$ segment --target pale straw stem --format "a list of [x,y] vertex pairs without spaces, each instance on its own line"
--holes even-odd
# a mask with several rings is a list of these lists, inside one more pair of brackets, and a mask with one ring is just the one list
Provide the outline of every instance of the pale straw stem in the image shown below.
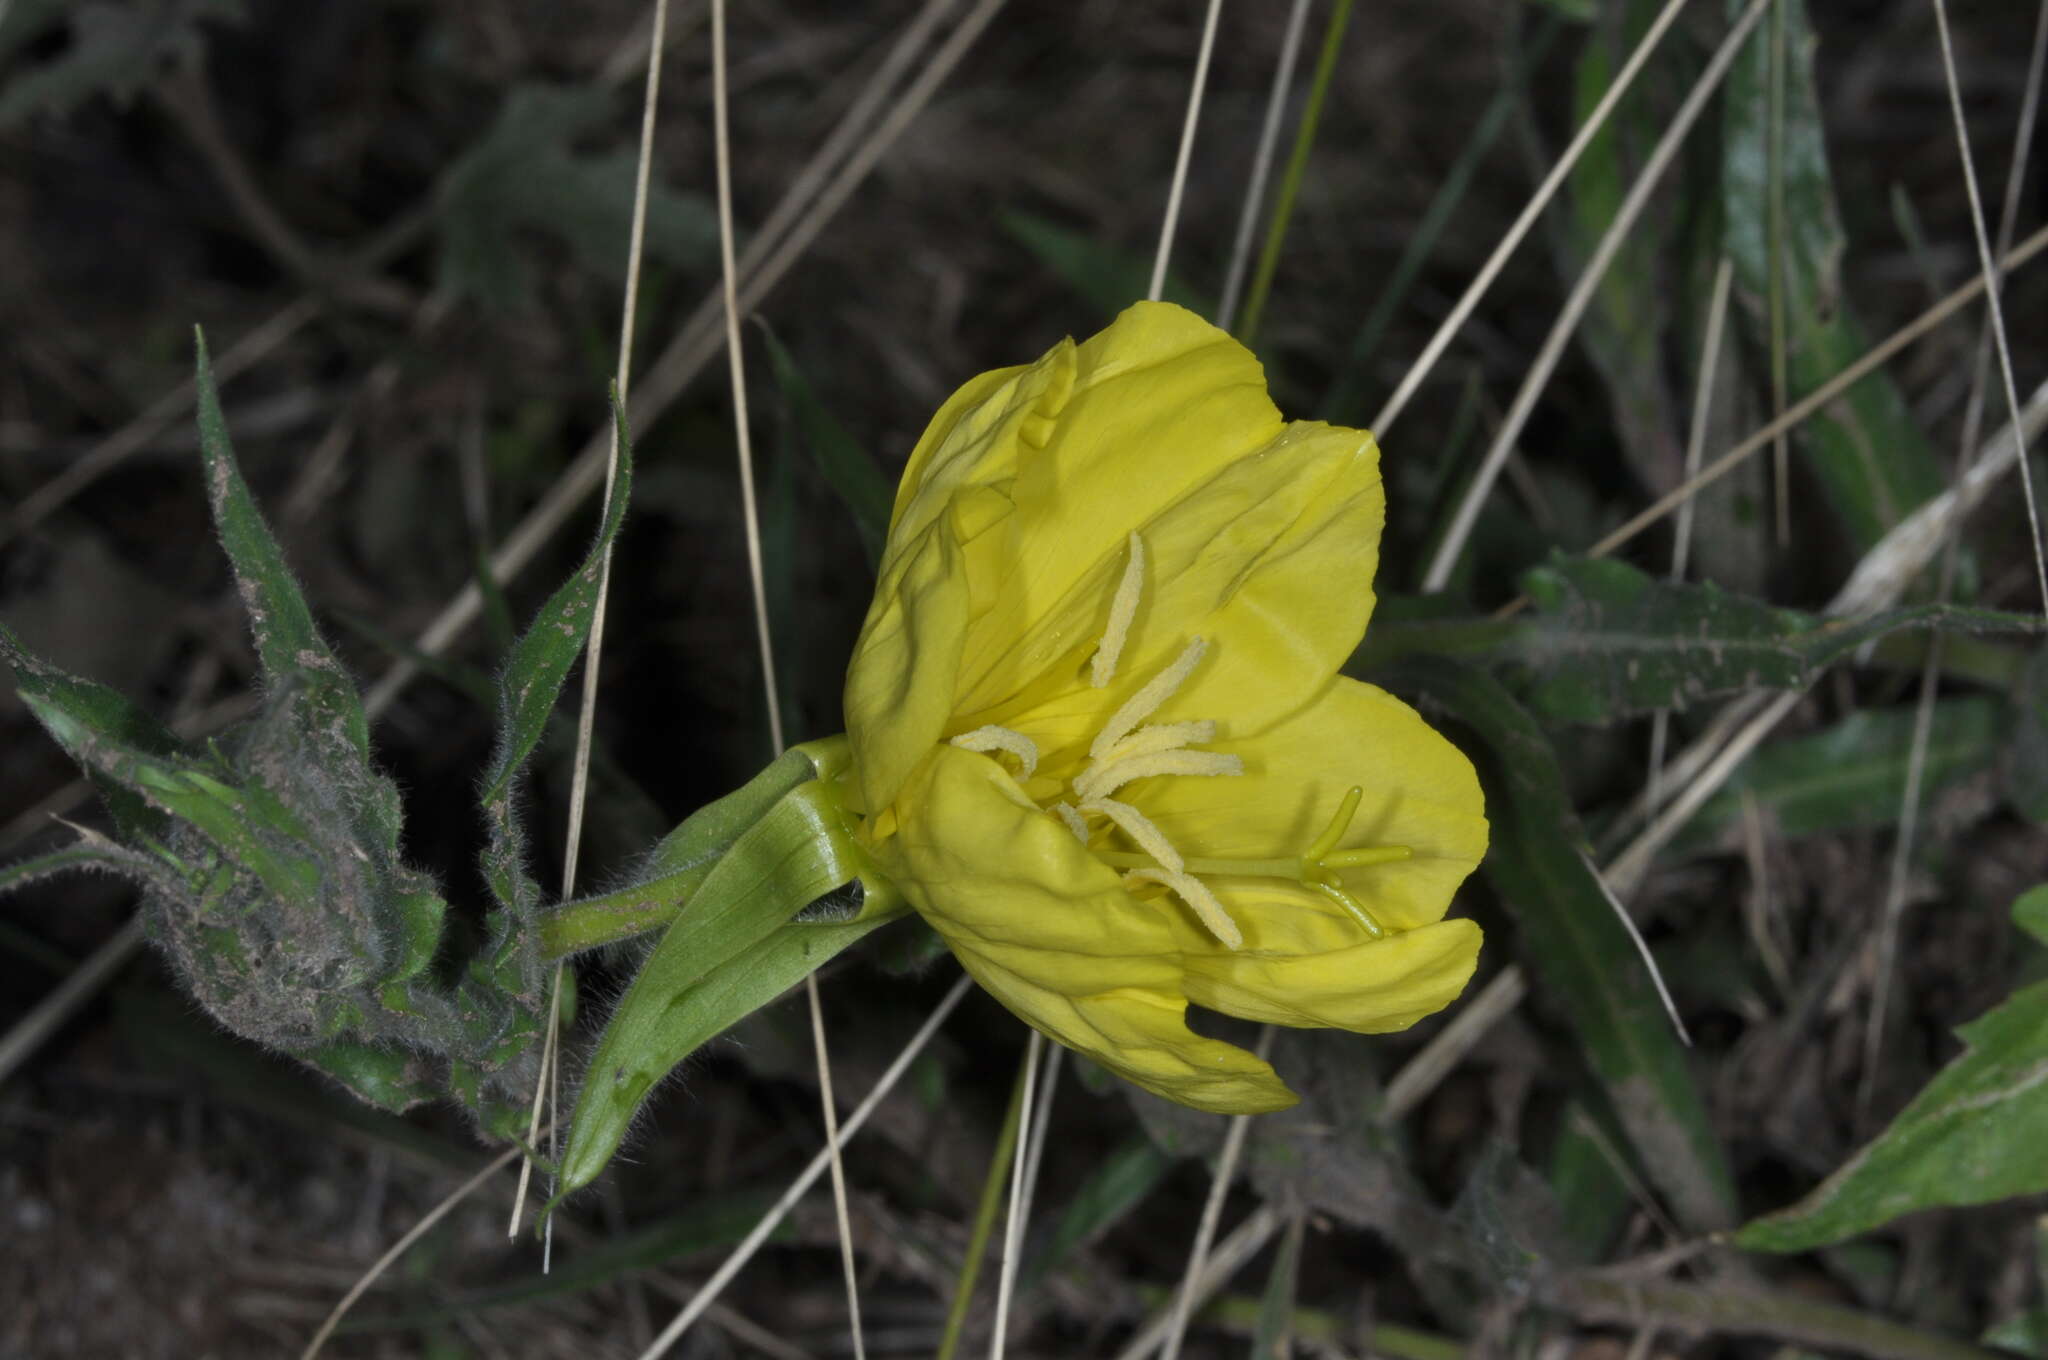
[[1423,581],[1424,593],[1443,590],[1511,446],[1519,436],[1611,262],[1637,221],[1674,156],[1728,71],[1742,43],[1773,0],[1753,0],[1724,39],[1657,144],[1573,288],[1560,315],[1531,366],[1493,442],[1457,510]]
[[[1701,350],[1700,369],[1696,382],[1683,470],[1686,479],[1696,474],[1702,457],[1732,281],[1732,260],[1724,254],[1717,269]],[[1661,800],[1662,769],[1671,718],[1670,709],[1660,707],[1653,719],[1646,801],[1653,813]],[[1696,502],[1688,501],[1679,511],[1674,528],[1671,580],[1682,581],[1687,573]]]
[[[1886,896],[1875,941],[1876,956],[1871,1009],[1866,1023],[1856,1108],[1861,1119],[1871,1107],[1895,971],[1898,936],[1906,905],[1907,882],[1918,829],[1927,747],[1931,734],[1936,689],[1945,649],[1945,635],[1938,631],[1930,636],[1920,678],[1897,833],[1889,866]],[[1935,0],[1945,73],[1988,303],[1986,324],[1981,329],[1957,470],[1957,484],[1967,477],[1984,404],[1987,342],[1997,350],[2011,413],[2019,411],[2000,306],[2003,274],[1994,268],[1960,98],[1944,0]],[[2034,106],[2038,99],[2042,37],[2048,30],[2048,3],[2040,12],[2000,230],[2001,247],[2009,240],[2024,175]],[[2021,427],[2018,454],[2044,608],[2048,613],[2048,574],[2042,568],[2040,534]],[[1952,597],[1961,533],[1948,534],[1935,589],[1937,602],[1947,604]]]
[[1369,426],[1383,442],[1386,434],[1500,272],[1613,111],[1688,0],[1668,0],[1609,87],[1465,291]]
[[997,1304],[990,1352],[991,1360],[1002,1360],[1006,1347],[1010,1311],[1019,1257],[1021,1256],[1026,1205],[1025,1181],[1029,1163],[1034,1101],[1037,1091],[1037,1074],[1045,1044],[1043,1034],[1032,1028],[1027,1041],[1019,1115],[1020,1136],[1015,1141],[1008,1210],[1005,1226],[1003,1259],[999,1276]]
[[1156,302],[1162,298],[1179,216],[1221,8],[1221,0],[1209,0],[1176,162],[1147,296]]
[[[1177,1360],[1205,1272],[1205,1267],[1221,1214],[1224,1200],[1235,1175],[1248,1132],[1251,1115],[1232,1115],[1200,1221],[1182,1285],[1177,1295],[1161,1349],[1162,1360]],[[1263,1027],[1257,1049],[1258,1058],[1268,1058],[1276,1030],[1271,1024]]]
[[1215,325],[1226,331],[1231,330],[1252,255],[1252,247],[1277,146],[1277,141],[1305,29],[1309,0],[1293,0],[1279,55],[1238,225]]
[[821,1150],[693,1299],[637,1359],[658,1360],[704,1312],[759,1249],[792,1208],[826,1170],[829,1161],[862,1126],[903,1075],[966,993],[971,979],[963,974],[882,1076],[875,1087],[843,1123],[830,1148]]

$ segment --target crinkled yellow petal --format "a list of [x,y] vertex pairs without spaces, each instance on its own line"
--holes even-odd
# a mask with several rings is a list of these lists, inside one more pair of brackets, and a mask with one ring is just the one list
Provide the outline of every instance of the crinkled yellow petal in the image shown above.
[[875,598],[848,670],[844,701],[847,730],[866,810],[875,813],[887,807],[908,774],[945,732],[955,705],[954,679],[967,630],[970,604],[968,583],[960,568],[960,551],[950,516],[929,525],[913,543],[903,545],[885,565]]
[[[1296,423],[1255,454],[1224,469],[1148,522],[1136,526],[1147,550],[1144,589],[1113,685],[1099,692],[1071,675],[1075,660],[1049,681],[1018,687],[1032,664],[1053,650],[1042,638],[1097,638],[1106,617],[1112,578],[1101,572],[1086,578],[1072,609],[1055,610],[1014,643],[1012,667],[983,675],[959,700],[963,715],[1028,731],[1044,752],[1079,752],[1115,706],[1172,660],[1197,635],[1211,643],[1199,669],[1153,720],[1225,716],[1233,736],[1248,737],[1300,707],[1323,687],[1362,637],[1375,599],[1371,587],[1384,511],[1376,448],[1369,434],[1314,423]],[[985,621],[976,621],[967,652],[986,656]]]
[[[1362,798],[1340,847],[1402,845],[1413,852],[1408,860],[1343,871],[1343,885],[1392,930],[1409,930],[1441,920],[1457,887],[1479,863],[1488,842],[1483,796],[1470,760],[1403,701],[1376,687],[1338,676],[1309,704],[1255,737],[1238,738],[1226,717],[1223,734],[1207,748],[1241,757],[1245,773],[1232,778],[1159,778],[1136,782],[1125,792],[1184,854],[1239,859],[1299,856],[1328,824],[1350,786],[1362,788]],[[1299,954],[1347,946],[1359,930],[1342,911],[1318,897],[1328,913],[1271,913],[1272,920],[1246,925],[1249,945]],[[1232,879],[1214,884],[1231,907]]]
[[905,782],[895,801],[897,833],[882,849],[901,889],[978,982],[1021,1019],[1145,1089],[1196,1108],[1246,1114],[1285,1108],[1295,1099],[1268,1064],[1240,1048],[1195,1034],[1186,1027],[1181,958],[1170,906],[1133,899],[1112,870],[1090,855],[1056,818],[1034,806],[991,758],[955,748],[935,747]]
[[[1185,984],[1188,998],[1208,1008],[1249,1019],[1299,1027],[1334,1027],[1367,1034],[1400,1030],[1443,1008],[1460,995],[1475,969],[1483,934],[1475,922],[1460,917],[1371,940],[1352,925],[1347,945],[1305,954],[1268,953],[1260,948],[1258,928],[1287,912],[1312,913],[1328,907],[1327,900],[1297,889],[1302,901],[1283,904],[1287,890],[1220,895],[1246,931],[1245,947],[1237,952],[1209,947],[1193,936],[1198,926],[1183,929],[1184,940],[1195,947],[1187,954]],[[1257,914],[1246,911],[1247,901],[1254,896],[1266,898]]]
[[[1132,529],[1140,530],[1233,464],[1255,456],[1282,434],[1284,425],[1266,392],[1262,367],[1247,349],[1191,312],[1167,304],[1140,303],[1074,350],[1075,375],[1070,391],[1036,444],[1028,440],[1018,453],[1011,493],[1017,509],[999,590],[978,622],[966,655],[963,695],[970,707],[982,707],[1036,673],[1028,640],[1045,636],[1036,626],[1068,605],[1076,586],[1088,582],[1088,613],[1098,636],[1107,598],[1095,600],[1097,578],[1113,589]],[[1061,636],[1054,652],[1095,639]]]

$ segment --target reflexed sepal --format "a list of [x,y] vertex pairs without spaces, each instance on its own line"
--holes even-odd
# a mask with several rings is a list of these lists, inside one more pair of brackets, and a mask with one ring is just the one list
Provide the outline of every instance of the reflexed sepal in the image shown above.
[[[747,823],[707,865],[692,854],[718,839],[700,823],[694,848],[690,822],[663,844],[670,854],[640,886],[651,912],[673,908],[673,919],[608,1022],[579,1093],[559,1182],[563,1195],[591,1182],[611,1159],[634,1115],[655,1086],[702,1045],[764,1005],[872,930],[906,909],[853,834],[855,819],[843,803],[844,740],[838,738],[793,749],[732,798],[723,814],[739,820],[739,806],[746,805]],[[574,924],[580,912],[599,922],[615,918],[635,887],[607,897],[563,907],[548,933],[556,941],[583,940],[603,932]],[[751,806],[779,787],[764,809]],[[840,892],[858,884],[858,899]]]

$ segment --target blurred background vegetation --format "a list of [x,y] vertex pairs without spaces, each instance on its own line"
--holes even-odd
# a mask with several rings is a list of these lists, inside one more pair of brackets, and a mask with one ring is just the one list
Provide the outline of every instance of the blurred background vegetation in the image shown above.
[[[242,463],[336,645],[366,685],[389,671],[604,427],[631,197],[648,8],[640,0],[284,3],[255,0],[14,0],[0,16],[0,616],[31,646],[197,732],[235,712],[255,670],[240,609],[208,527],[188,397],[193,324],[208,331]],[[2048,874],[2048,671],[2036,644],[1995,637],[1950,645],[1879,1062],[1868,1059],[1875,958],[1923,643],[1832,669],[1632,894],[1696,1043],[1679,1051],[1624,939],[1530,907],[1497,871],[1461,899],[1490,928],[1481,981],[1525,963],[1533,993],[1395,1122],[1380,1118],[1382,1085],[1444,1021],[1383,1040],[1284,1035],[1276,1057],[1309,1101],[1258,1128],[1225,1224],[1271,1209],[1281,1230],[1197,1328],[1189,1353],[1391,1355],[1973,1355],[1978,1337],[2048,1356],[2040,1197],[1922,1214],[1810,1255],[1653,1254],[1793,1202],[1879,1130],[1962,1049],[1953,1032],[2048,971],[2007,908]],[[791,740],[837,731],[840,677],[872,580],[858,509],[959,380],[1096,328],[1143,290],[1180,126],[1202,7],[1159,0],[1034,0],[1004,7],[755,308],[749,358],[771,603]],[[1451,583],[1461,610],[1500,606],[1552,552],[1578,553],[1680,479],[1709,296],[1725,254],[1736,298],[1706,421],[1710,456],[1769,417],[1775,369],[1795,398],[1978,270],[1931,10],[1925,0],[1819,0],[1785,7],[1782,90],[1754,48],[1693,134],[1547,386]],[[483,1158],[455,1114],[384,1117],[216,1030],[141,952],[0,1085],[0,1355],[252,1356],[294,1353],[364,1266]],[[1386,0],[1352,14],[1254,341],[1288,415],[1367,421],[1491,249],[1657,8],[1640,0]],[[595,882],[768,759],[724,374],[690,327],[717,282],[705,5],[674,0],[639,331],[643,374],[635,502],[614,571],[583,878]],[[331,1355],[632,1355],[821,1142],[807,1033],[785,1004],[690,1064],[601,1189],[563,1216],[552,1275],[503,1237],[506,1186],[452,1214],[357,1311]],[[1388,439],[1384,619],[1412,618],[1429,549],[1600,234],[1733,12],[1697,0]],[[1763,458],[1699,498],[1693,576],[1789,609],[1818,610],[1881,534],[1953,476],[1979,340],[1966,309],[1795,437],[1784,542]],[[1180,1276],[1223,1122],[1069,1083],[1047,1154],[1011,1355],[1113,1354]],[[871,1352],[932,1353],[1022,1047],[1021,1027],[977,994],[848,1158]],[[407,856],[477,909],[475,788],[492,736],[483,690],[504,643],[588,543],[587,503],[380,718],[378,754],[407,792]],[[924,6],[781,0],[735,7],[732,46],[737,212],[744,247]],[[1208,308],[1221,293],[1288,5],[1227,6],[1175,253],[1173,295]],[[816,1195],[692,1338],[693,1354],[837,1354],[847,1348],[834,1228]],[[841,1094],[862,1092],[954,976],[900,926],[835,965],[824,988]],[[1633,701],[1577,709],[1522,652],[1497,667],[1559,745],[1555,809],[1604,831],[1645,782],[1649,721]],[[111,879],[68,879],[0,900],[0,1025],[26,1014],[130,920],[134,894]],[[1952,7],[1963,92],[1994,229],[2030,67],[2032,5],[1975,0]],[[10,692],[0,692],[0,858],[60,843],[52,813],[92,819],[69,765]],[[2018,494],[2000,493],[1968,529],[1959,598],[2028,611],[2034,576]],[[2048,359],[2048,274],[2019,270],[2004,296],[2022,395]],[[557,881],[570,749],[544,752],[530,793],[538,878]],[[1316,2],[1286,130],[1293,135],[1329,6]],[[1550,610],[1622,608],[1568,571]],[[1662,527],[1622,551],[1647,573],[1669,566]],[[2048,207],[2037,172],[2016,214],[2023,235]]]

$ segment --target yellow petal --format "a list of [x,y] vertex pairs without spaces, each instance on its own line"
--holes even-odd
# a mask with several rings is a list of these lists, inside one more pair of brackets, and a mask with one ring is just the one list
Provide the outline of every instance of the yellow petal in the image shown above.
[[[1246,948],[1238,951],[1210,949],[1188,954],[1186,987],[1190,998],[1203,1006],[1243,1018],[1300,1027],[1335,1027],[1365,1034],[1401,1030],[1457,999],[1471,977],[1482,940],[1478,924],[1461,917],[1370,941],[1353,928],[1351,947],[1300,955],[1261,953],[1254,927],[1248,922]],[[1239,902],[1240,922],[1248,921]]]
[[972,976],[1021,1019],[1146,1089],[1197,1108],[1246,1113],[1284,1108],[1295,1099],[1266,1063],[1240,1048],[1195,1034],[1186,1027],[1181,958],[1169,909],[1132,898],[1113,871],[1091,856],[1056,818],[1033,805],[989,756],[936,746],[907,779],[895,801],[899,829],[884,851],[903,893],[943,937]]
[[[1019,449],[1011,493],[1017,507],[1000,585],[968,646],[966,692],[983,696],[986,682],[1002,692],[1035,675],[1037,662],[1013,659],[1044,631],[1035,626],[1081,604],[1096,637],[1107,608],[1093,577],[1114,585],[1129,537],[1229,466],[1262,450],[1283,433],[1283,423],[1266,392],[1263,370],[1250,351],[1191,312],[1167,304],[1140,303],[1074,350],[1076,370],[1071,392],[1050,423],[1042,444]],[[1052,654],[1093,642],[1095,637],[1061,633]],[[992,701],[985,696],[969,700],[974,708]],[[1072,593],[1086,581],[1085,602]]]
[[[1487,837],[1483,795],[1470,761],[1407,704],[1378,688],[1339,676],[1311,702],[1258,736],[1238,739],[1230,727],[1208,749],[1241,756],[1246,773],[1225,778],[1158,778],[1136,782],[1123,791],[1187,857],[1248,859],[1299,856],[1328,824],[1350,786],[1360,786],[1364,794],[1340,847],[1402,845],[1413,852],[1409,860],[1344,871],[1343,883],[1386,927],[1406,931],[1441,919],[1456,889],[1484,855]],[[1271,926],[1266,947],[1302,952],[1340,946],[1343,932],[1324,929],[1318,916],[1304,919],[1298,939],[1283,936],[1284,922]],[[1227,907],[1233,906],[1234,879],[1214,882]],[[1329,922],[1350,920],[1331,906]]]
[[990,670],[988,621],[977,620],[962,660],[970,686],[959,700],[962,714],[1029,732],[1051,760],[1085,746],[1109,710],[1172,660],[1197,635],[1211,643],[1199,669],[1154,719],[1219,718],[1236,738],[1254,734],[1300,707],[1323,688],[1363,635],[1375,598],[1371,587],[1384,511],[1376,447],[1368,433],[1298,422],[1254,454],[1234,463],[1138,528],[1148,557],[1142,595],[1113,687],[1099,692],[1063,673],[1058,682],[1016,687],[1052,649],[1040,637],[1095,640],[1106,617],[1115,576],[1104,570],[1087,577],[1074,611],[1052,611],[1013,643],[1005,664]]
[[941,738],[953,712],[955,676],[968,625],[969,591],[951,521],[941,519],[888,560],[848,671],[844,705],[848,734],[866,810],[876,814],[888,806],[908,773]]

